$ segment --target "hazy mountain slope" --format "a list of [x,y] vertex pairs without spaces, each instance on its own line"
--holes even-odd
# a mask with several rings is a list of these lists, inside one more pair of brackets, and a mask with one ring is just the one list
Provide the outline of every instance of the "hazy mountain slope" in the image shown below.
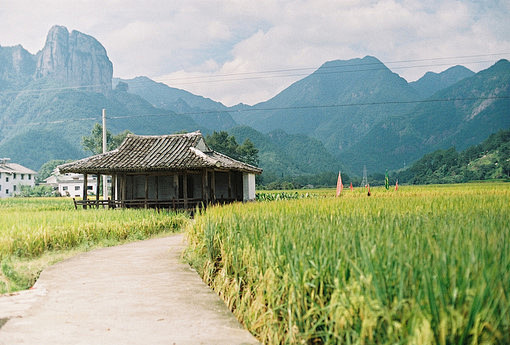
[[36,170],[46,161],[52,159],[71,159],[80,158],[85,155],[81,147],[81,137],[89,134],[94,124],[101,121],[101,110],[107,108],[107,128],[115,134],[126,129],[138,134],[168,134],[183,130],[193,131],[199,129],[207,132],[208,128],[199,125],[188,116],[176,114],[169,110],[157,109],[142,97],[120,90],[112,90],[112,71],[113,65],[107,55],[106,50],[94,37],[75,31],[69,32],[64,26],[54,26],[49,31],[44,48],[34,56],[20,46],[12,47],[0,47],[0,156],[9,157],[13,160]]
[[260,166],[264,171],[264,175],[270,178],[279,178],[282,176],[297,176],[305,174],[317,174],[321,172],[328,171],[337,172],[340,168],[340,164],[338,160],[330,154],[319,140],[311,138],[298,134],[288,134],[281,130],[277,130],[264,134],[250,127],[244,126],[229,129],[229,133],[233,134],[239,143],[243,143],[245,139],[250,139],[259,150]]
[[236,113],[233,117],[236,121],[253,127],[264,132],[268,132],[275,129],[282,129],[290,133],[302,133],[320,139],[332,153],[336,153],[353,145],[372,128],[374,124],[391,116],[404,114],[412,110],[412,105],[397,102],[409,102],[419,98],[417,92],[402,78],[390,70],[374,57],[360,59],[327,62],[311,75],[295,83],[268,101],[256,105],[249,111]]
[[[112,89],[112,64],[104,47],[93,37],[55,25],[49,32],[43,49],[34,56],[21,47],[0,47],[0,154],[35,169],[49,159],[79,158],[85,154],[81,149],[81,137],[89,134],[94,122],[101,122],[101,108],[107,108],[107,128],[115,134],[126,129],[138,134],[167,134],[183,130],[194,131],[229,130],[240,142],[249,137],[260,150],[261,164],[267,174],[292,176],[338,170],[340,163],[356,174],[360,174],[365,163],[371,172],[399,168],[410,164],[425,153],[455,145],[459,150],[482,141],[490,134],[510,127],[509,62],[504,59],[485,71],[474,74],[464,67],[456,66],[439,73],[428,73],[416,82],[408,83],[373,57],[327,62],[309,76],[293,84],[271,99],[253,106],[240,105],[230,108],[212,100],[141,77],[123,81],[117,89]],[[236,127],[238,123],[255,127]]]
[[13,47],[0,47],[0,91],[5,91],[9,89],[15,89],[23,86],[31,80],[35,72],[36,64],[36,58],[22,47],[21,44]]
[[[94,123],[101,123],[101,113],[103,108],[107,108],[107,127],[112,133],[117,133],[127,129],[137,134],[169,134],[183,130],[193,131],[199,129],[208,130],[199,126],[187,116],[181,116],[169,111],[155,108],[142,98],[125,92],[113,91],[108,97],[103,94],[85,91],[71,90],[53,92],[49,91],[38,93],[30,92],[20,93],[8,107],[0,120],[0,156],[6,156],[19,163],[26,163],[28,167],[36,169],[49,159],[74,159],[86,156],[81,147],[81,136],[89,135]],[[53,134],[49,135],[40,135],[45,132]],[[49,137],[55,139],[46,142]]]
[[114,85],[121,81],[129,85],[128,91],[142,97],[158,108],[170,110],[177,113],[185,113],[200,125],[215,130],[221,130],[231,128],[237,125],[228,112],[228,108],[219,102],[216,102],[208,98],[202,97],[180,89],[170,87],[165,84],[156,82],[146,77],[135,77],[137,78],[127,80],[123,79],[114,79]]
[[57,159],[76,159],[84,156],[83,151],[74,142],[70,142],[63,134],[60,128],[55,126],[51,128],[46,127],[42,128],[29,128],[25,131],[18,134],[4,141],[0,145],[0,157],[10,157],[15,162],[37,171],[42,164],[50,160]]
[[428,72],[421,78],[414,82],[409,83],[420,95],[424,99],[429,97],[436,92],[446,88],[458,82],[459,81],[472,76],[476,73],[462,66],[454,66],[440,73]]
[[[353,169],[357,169],[364,164],[373,171],[383,171],[387,169],[403,168],[404,162],[408,164],[419,158],[428,152],[453,146],[460,150],[479,143],[498,130],[510,128],[510,62],[506,60],[501,60],[493,66],[432,95],[429,101],[420,102],[408,116],[395,117],[379,123],[359,142],[341,155],[342,162]],[[439,103],[435,100],[446,100]]]

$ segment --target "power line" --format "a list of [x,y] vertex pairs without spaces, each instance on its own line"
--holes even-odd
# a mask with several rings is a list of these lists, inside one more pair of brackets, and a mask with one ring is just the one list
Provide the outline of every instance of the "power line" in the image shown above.
[[[319,68],[324,69],[346,67],[353,67],[375,65],[380,65],[381,63],[385,65],[399,63],[419,62],[441,60],[473,58],[495,56],[510,55],[509,51],[502,53],[495,53],[487,54],[469,55],[450,57],[443,57],[422,59],[404,60],[373,62],[367,63],[367,62],[351,64],[345,64],[341,66],[323,66]],[[220,74],[209,76],[190,76],[178,78],[163,78],[163,80],[169,81],[173,81],[194,79],[224,77],[242,75],[265,74],[270,73],[290,72],[312,70],[316,70],[320,67],[304,67],[300,68],[291,68],[270,70],[256,71],[233,73]],[[417,67],[422,67],[435,66],[450,65],[448,64],[440,64],[436,65],[412,66],[408,68]],[[476,61],[469,61],[463,63],[479,63]],[[489,61],[481,61],[485,63]],[[398,68],[397,66],[392,68]]]
[[[406,101],[390,101],[374,102],[352,103],[348,103],[324,105],[310,105],[296,106],[278,107],[258,108],[252,107],[244,109],[237,109],[213,110],[194,112],[190,112],[176,113],[174,112],[162,114],[147,114],[125,115],[109,116],[106,118],[113,120],[132,118],[149,117],[161,117],[177,115],[178,116],[203,115],[217,113],[263,112],[265,111],[286,110],[324,109],[331,108],[336,108],[360,106],[367,106],[409,104],[434,103],[447,102],[467,101],[490,100],[501,100],[510,99],[510,96],[486,96],[484,97],[465,97],[459,98],[433,99]],[[78,118],[58,120],[45,122],[29,123],[23,125],[34,125],[57,124],[79,121],[87,121],[100,120],[100,115],[92,117]],[[15,126],[14,124],[12,125],[4,125],[7,126]]]
[[[241,81],[246,80],[267,79],[293,77],[301,76],[320,75],[337,74],[350,73],[365,72],[381,70],[392,70],[384,66],[378,68],[362,69],[356,69],[350,70],[314,72],[313,74],[304,73],[290,74],[279,75],[269,76],[259,76],[239,78],[232,79],[212,80],[207,80],[191,82],[175,83],[177,85],[189,85],[194,84],[215,83],[222,82]],[[443,66],[452,65],[444,63],[442,64],[433,64],[413,66],[401,66],[393,67],[393,69],[402,69],[419,68],[426,67]],[[490,60],[470,62],[468,63],[482,63],[493,62]],[[337,69],[344,66],[338,66]],[[336,67],[332,66],[331,69]],[[321,67],[322,70],[324,67]]]
[[[415,100],[411,101],[392,101],[374,102],[352,103],[335,104],[325,105],[312,105],[294,106],[280,107],[258,108],[253,107],[244,109],[238,109],[214,110],[195,112],[173,113],[169,115],[200,115],[225,112],[228,113],[251,112],[259,112],[281,110],[294,110],[311,109],[334,108],[361,106],[389,105],[406,104],[432,103],[445,102],[468,101],[510,99],[510,96],[487,96],[485,97],[470,97],[460,98],[438,99]],[[110,119],[117,119],[141,117],[167,116],[170,114],[143,114],[141,115],[114,116],[108,118]]]
[[[391,69],[386,66],[386,64],[418,62],[441,60],[495,56],[510,55],[510,53],[500,53],[471,55],[452,57],[443,57],[423,59],[405,60],[382,62],[363,62],[338,66],[307,67],[301,68],[293,68],[259,71],[222,74],[207,76],[193,76],[178,78],[166,78],[160,79],[169,82],[177,81],[176,85],[185,85],[211,83],[264,79],[269,79],[308,76],[312,74],[308,73],[294,73],[290,74],[287,72],[293,72],[315,70],[314,75],[319,75],[349,73],[364,72],[389,69],[393,70],[456,65],[465,64],[478,64],[482,63],[493,62],[493,60],[486,60],[468,61],[452,63],[444,63],[406,66],[392,66]],[[33,93],[33,94],[52,91],[60,91],[70,89],[85,89],[89,88],[102,87],[99,83],[89,85],[71,86],[54,88],[0,91],[0,94]],[[357,69],[344,69],[351,67],[370,66],[378,65],[381,66],[377,68]],[[217,78],[231,77],[229,76],[247,76],[240,78],[213,80]],[[143,84],[141,81],[132,80],[128,83],[132,85]],[[262,75],[257,76],[257,74],[268,74],[270,73],[286,73],[288,74]],[[179,80],[190,80],[187,82],[178,82]],[[200,81],[192,81],[197,79]]]

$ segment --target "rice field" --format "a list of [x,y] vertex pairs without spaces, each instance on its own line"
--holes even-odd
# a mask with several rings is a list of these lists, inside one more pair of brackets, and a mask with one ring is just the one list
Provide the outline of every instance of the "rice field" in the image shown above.
[[[180,231],[189,219],[186,215],[142,209],[138,210],[79,209],[75,210],[72,201],[66,198],[10,198],[0,200],[0,259],[2,271],[0,273],[0,292],[18,289],[28,288],[33,279],[19,279],[15,267],[21,260],[28,265],[30,260],[35,260],[45,254],[63,252],[79,248],[83,251],[94,247],[115,245],[126,241],[139,240],[147,238],[157,234]],[[17,284],[14,280],[23,280],[22,284]]]
[[186,257],[196,268],[206,282],[218,292],[244,325],[265,344],[510,344],[510,183],[482,183],[476,184],[429,186],[401,186],[398,191],[372,187],[372,195],[367,197],[365,188],[344,189],[341,198],[333,198],[335,190],[312,192],[306,197],[213,207],[197,217],[187,232],[189,246]]

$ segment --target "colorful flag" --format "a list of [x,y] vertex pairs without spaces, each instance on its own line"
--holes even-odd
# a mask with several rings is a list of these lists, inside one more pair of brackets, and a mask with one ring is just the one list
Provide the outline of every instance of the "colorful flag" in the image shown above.
[[350,190],[353,191],[353,186],[351,181],[350,186]]
[[386,190],[389,190],[389,178],[388,173],[386,170],[385,179],[385,186]]
[[398,178],[396,181],[395,187],[395,191],[399,190],[398,189]]
[[337,183],[336,193],[336,197],[339,197],[343,189],[343,186],[341,176],[341,172],[339,172]]

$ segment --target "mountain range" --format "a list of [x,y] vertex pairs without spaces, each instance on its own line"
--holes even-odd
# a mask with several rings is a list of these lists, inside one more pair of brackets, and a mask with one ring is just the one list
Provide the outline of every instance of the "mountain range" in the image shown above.
[[81,146],[81,137],[89,134],[95,122],[100,122],[101,108],[107,108],[107,128],[115,134],[127,129],[137,134],[166,134],[184,130],[200,130],[207,134],[213,131],[226,130],[235,135],[239,142],[250,138],[260,150],[260,164],[267,176],[294,176],[341,169],[359,175],[364,165],[372,172],[382,172],[387,169],[398,169],[419,159],[423,154],[439,149],[454,146],[459,150],[481,142],[494,132],[510,127],[510,62],[502,59],[486,70],[476,73],[462,66],[454,66],[440,73],[429,72],[417,81],[409,83],[372,56],[357,59],[329,61],[305,78],[294,83],[271,99],[252,106],[242,105],[227,107],[219,102],[142,77],[126,80],[113,77],[113,64],[109,59],[105,48],[94,37],[75,31],[69,32],[65,27],[55,26],[49,31],[44,48],[33,56],[21,46],[0,47],[0,155],[36,170],[49,159],[77,159],[86,155]]

